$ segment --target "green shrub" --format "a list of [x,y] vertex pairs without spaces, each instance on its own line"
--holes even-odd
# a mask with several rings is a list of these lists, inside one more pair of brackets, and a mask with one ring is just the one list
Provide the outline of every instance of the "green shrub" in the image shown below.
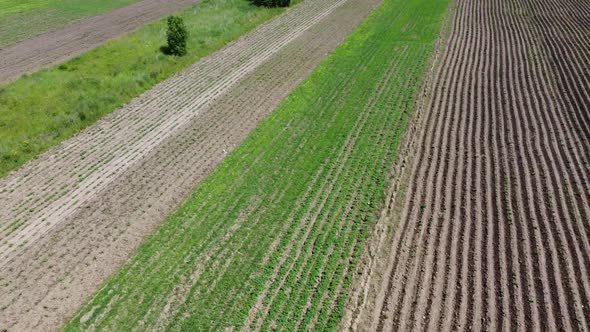
[[252,3],[258,6],[271,7],[288,7],[290,4],[290,0],[251,0]]
[[167,20],[167,40],[168,44],[165,50],[165,53],[170,55],[183,56],[187,53],[187,41],[188,33],[185,25],[181,17],[175,16],[169,16]]

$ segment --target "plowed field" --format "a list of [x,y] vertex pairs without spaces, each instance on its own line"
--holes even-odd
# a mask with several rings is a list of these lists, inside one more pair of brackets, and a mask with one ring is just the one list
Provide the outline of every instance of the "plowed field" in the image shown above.
[[450,24],[450,33],[440,55],[435,76],[427,90],[421,118],[417,120],[417,133],[410,138],[409,156],[415,154],[402,185],[406,195],[391,195],[387,209],[383,213],[356,283],[357,290],[351,300],[344,327],[377,330],[457,330],[522,331],[544,330],[588,331],[590,320],[590,92],[590,2],[577,0],[464,0],[456,3]]

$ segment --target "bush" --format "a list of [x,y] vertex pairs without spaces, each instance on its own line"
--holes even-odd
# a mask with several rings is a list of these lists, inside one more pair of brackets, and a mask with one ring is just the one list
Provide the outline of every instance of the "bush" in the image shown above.
[[175,16],[169,16],[167,20],[167,40],[168,44],[164,52],[171,55],[182,56],[187,53],[187,41],[188,33],[185,25],[181,17]]
[[252,3],[258,6],[271,7],[288,7],[290,4],[290,0],[251,0]]

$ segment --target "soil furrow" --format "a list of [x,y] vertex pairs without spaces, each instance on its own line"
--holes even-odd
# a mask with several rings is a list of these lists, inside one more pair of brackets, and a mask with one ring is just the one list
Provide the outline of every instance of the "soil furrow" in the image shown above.
[[587,109],[590,103],[588,64],[590,37],[588,4],[581,1],[567,0],[529,1],[489,0],[481,1],[465,0],[453,6],[452,25],[441,62],[423,96],[431,96],[424,109],[425,119],[420,122],[424,134],[417,138],[417,149],[404,201],[397,205],[387,204],[375,228],[382,229],[388,224],[399,225],[389,238],[374,235],[368,247],[381,262],[371,261],[367,276],[358,279],[358,287],[371,290],[374,298],[358,297],[354,307],[364,309],[344,316],[353,318],[350,327],[362,330],[588,330],[590,321],[588,264],[590,188],[588,167],[590,156],[586,126],[589,122]]

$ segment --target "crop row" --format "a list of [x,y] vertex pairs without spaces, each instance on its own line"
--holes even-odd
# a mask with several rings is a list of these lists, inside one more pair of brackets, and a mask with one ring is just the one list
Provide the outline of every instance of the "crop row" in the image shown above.
[[15,248],[20,247],[26,242],[31,243],[45,235],[50,228],[58,224],[101,191],[116,178],[194,118],[220,96],[307,29],[315,24],[341,4],[343,0],[322,2],[309,2],[297,7],[251,34],[218,52],[215,57],[205,58],[182,73],[156,86],[149,92],[137,98],[123,108],[112,114],[103,121],[57,149],[56,153],[46,155],[39,161],[5,179],[0,180],[0,203],[13,208],[0,211],[0,223],[16,220],[25,220],[17,233],[10,230],[10,235],[1,234],[0,253],[0,264],[17,255]]
[[264,329],[278,327],[289,330],[335,328],[339,322],[355,268],[384,191],[387,177],[408,118],[412,111],[421,76],[427,66],[444,6],[430,12],[418,12],[426,6],[426,0],[402,1],[388,0],[297,89],[196,190],[193,196],[141,247],[136,256],[102,287],[98,293],[67,326],[66,330],[92,326],[117,330],[141,326],[196,330],[225,328]]

